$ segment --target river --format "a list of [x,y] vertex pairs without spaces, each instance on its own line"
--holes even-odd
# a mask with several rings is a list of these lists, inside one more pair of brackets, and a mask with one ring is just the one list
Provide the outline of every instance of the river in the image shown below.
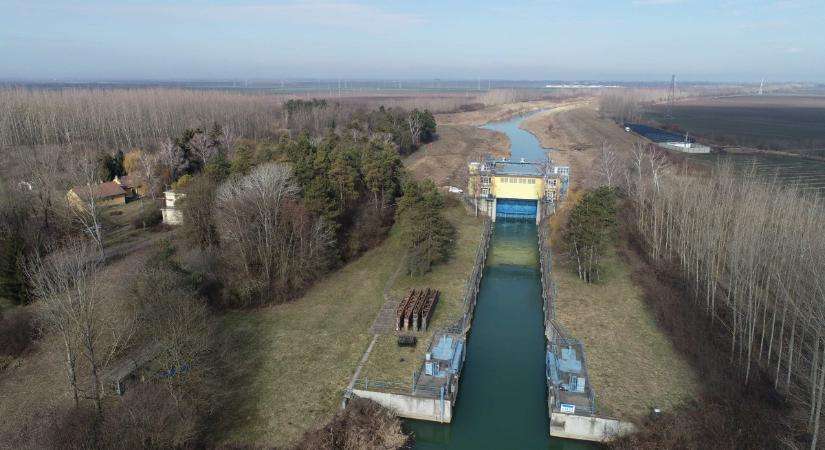
[[[457,450],[470,449],[577,450],[598,448],[592,444],[548,437],[549,429],[545,375],[545,347],[540,273],[536,225],[531,221],[497,221],[482,279],[452,424],[440,424],[409,420],[406,426],[415,436],[417,450],[444,449]],[[506,133],[511,141],[511,159],[534,161],[545,159],[545,152],[532,134],[518,127],[525,115],[503,122],[490,124],[483,127]]]

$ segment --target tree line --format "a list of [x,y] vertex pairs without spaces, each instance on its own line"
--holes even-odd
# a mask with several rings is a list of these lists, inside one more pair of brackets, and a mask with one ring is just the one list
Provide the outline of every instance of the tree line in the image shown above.
[[216,122],[231,134],[251,139],[274,138],[283,130],[298,131],[309,128],[314,134],[348,121],[350,116],[358,110],[371,111],[384,104],[388,110],[448,112],[458,111],[470,103],[484,106],[549,97],[546,91],[499,89],[468,94],[463,93],[432,95],[413,94],[408,97],[375,93],[352,93],[342,97],[322,99],[299,98],[295,95],[169,88],[97,89],[67,88],[55,89],[18,88],[0,88],[0,149],[20,146],[81,145],[101,151],[127,150],[136,147],[151,147],[164,140],[179,135],[188,128],[208,126]]
[[[415,182],[406,175],[401,164],[402,143],[409,130],[409,126],[382,128],[380,121],[401,115],[397,110],[378,109],[374,114],[355,115],[348,124],[326,129],[323,134],[314,136],[306,130],[294,138],[284,133],[278,140],[240,141],[231,156],[218,153],[193,177],[183,174],[175,184],[185,196],[181,201],[186,233],[198,247],[218,250],[220,265],[206,276],[223,287],[220,301],[231,306],[245,306],[294,298],[322,274],[382,242],[398,215],[406,223],[419,223],[405,218],[429,209],[438,218],[426,223],[433,237],[451,233],[452,228],[439,213],[444,204],[433,184]],[[445,251],[434,250],[421,253],[411,250],[411,272],[420,273],[445,257]],[[435,136],[435,125],[429,112],[412,111],[403,115],[413,121],[421,119],[423,125],[417,138],[419,145]],[[420,236],[407,235],[412,250],[423,247],[440,249],[450,247],[442,240],[430,239],[424,245]],[[315,103],[304,108],[324,107]],[[426,192],[426,200],[420,200],[422,191]]]
[[821,432],[821,419],[825,388],[825,287],[821,276],[825,268],[825,243],[821,231],[825,218],[825,204],[818,194],[782,184],[772,177],[761,177],[754,173],[737,177],[731,167],[722,165],[707,173],[688,173],[676,170],[665,154],[654,147],[637,146],[631,154],[616,158],[621,188],[633,208],[633,221],[647,254],[653,263],[673,262],[681,268],[683,281],[693,294],[695,307],[705,312],[707,320],[728,331],[730,362],[736,366],[744,384],[748,384],[757,369],[772,378],[775,389],[803,411],[795,419],[798,430],[810,436],[810,448],[815,449]]

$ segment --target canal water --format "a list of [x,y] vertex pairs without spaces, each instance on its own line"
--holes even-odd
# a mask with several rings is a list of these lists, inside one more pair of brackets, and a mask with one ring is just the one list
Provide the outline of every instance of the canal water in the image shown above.
[[[526,221],[497,221],[482,279],[457,401],[451,425],[408,420],[407,428],[415,435],[417,450],[443,449],[458,450],[470,449],[567,450],[594,449],[595,445],[549,437],[549,427],[545,378],[545,347],[540,273],[536,226],[533,219]],[[544,151],[532,134],[518,128],[524,116],[484,127],[508,133],[512,147],[511,159],[534,161],[545,159]]]

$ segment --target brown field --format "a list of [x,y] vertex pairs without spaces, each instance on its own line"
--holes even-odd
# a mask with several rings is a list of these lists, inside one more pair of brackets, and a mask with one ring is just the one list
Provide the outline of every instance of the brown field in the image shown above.
[[501,104],[474,111],[444,114],[440,114],[436,117],[439,124],[458,124],[480,126],[492,122],[504,120],[517,115],[533,111],[557,107],[573,103],[577,103],[581,100],[571,99],[558,100],[540,100]]
[[761,96],[745,96],[702,98],[680,102],[673,107],[674,119],[664,119],[664,107],[660,105],[650,109],[646,115],[648,119],[678,131],[684,130],[706,142],[717,145],[748,147],[766,150],[785,150],[804,155],[825,156],[825,108],[825,96],[791,96],[765,95]]
[[[504,134],[491,130],[482,129],[474,126],[453,124],[442,124],[438,122],[438,129],[439,138],[431,144],[425,145],[404,160],[405,167],[418,179],[428,178],[434,181],[438,187],[450,185],[465,188],[467,179],[466,172],[467,163],[471,161],[478,161],[482,156],[487,154],[502,157],[509,155],[509,141]],[[442,116],[437,116],[438,121]]]
[[553,149],[549,156],[557,165],[570,165],[573,175],[571,179],[571,190],[591,187],[595,180],[595,175],[592,168],[594,160],[601,148],[603,142],[608,142],[619,152],[629,152],[636,142],[645,142],[642,138],[630,133],[626,133],[622,128],[610,121],[599,117],[596,100],[590,100],[561,106],[554,109],[538,113],[523,122],[521,127],[536,135],[543,147]]

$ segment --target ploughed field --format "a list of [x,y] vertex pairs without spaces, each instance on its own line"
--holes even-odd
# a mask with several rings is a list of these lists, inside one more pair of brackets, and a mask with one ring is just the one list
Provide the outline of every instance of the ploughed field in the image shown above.
[[665,118],[666,105],[657,105],[647,111],[645,118],[674,131],[686,130],[700,139],[710,144],[786,151],[811,156],[825,156],[825,95],[753,95],[696,99],[679,102],[673,106],[673,119]]
[[684,155],[691,161],[712,167],[718,162],[730,164],[735,172],[741,176],[749,176],[753,175],[768,181],[775,177],[782,185],[797,185],[802,191],[815,190],[821,193],[825,193],[825,161],[811,160],[790,156],[755,153],[738,153],[722,154],[715,153],[702,155]]

